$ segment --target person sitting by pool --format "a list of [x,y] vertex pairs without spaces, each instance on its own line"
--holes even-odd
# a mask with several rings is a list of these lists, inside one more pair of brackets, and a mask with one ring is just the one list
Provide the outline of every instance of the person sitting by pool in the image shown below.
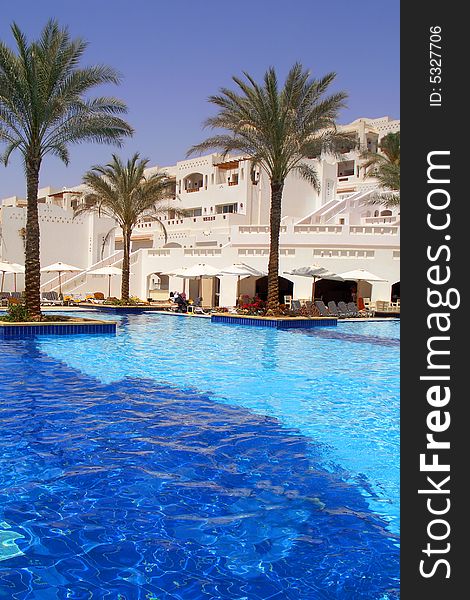
[[177,304],[178,308],[177,307],[177,312],[187,312],[188,303],[187,302],[185,298],[183,298],[182,294],[180,294],[176,292],[173,297],[173,301]]

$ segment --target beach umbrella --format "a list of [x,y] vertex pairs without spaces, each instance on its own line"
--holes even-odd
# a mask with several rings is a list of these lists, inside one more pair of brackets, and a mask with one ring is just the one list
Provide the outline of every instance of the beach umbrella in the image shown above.
[[259,270],[244,263],[237,263],[227,267],[220,269],[220,274],[225,275],[234,275],[242,277],[253,276],[266,276],[268,271]]
[[86,273],[92,275],[97,275],[108,276],[108,297],[112,296],[111,295],[111,277],[117,275],[122,275],[122,269],[112,266],[108,266],[89,271]]
[[262,277],[267,275],[267,271],[258,270],[244,263],[237,263],[228,267],[221,269],[220,274],[223,275],[228,275],[237,276],[237,303],[240,296],[239,290],[240,288],[240,279],[243,277],[255,276],[256,277]]
[[221,274],[220,270],[208,264],[204,263],[200,263],[188,268],[183,271],[181,275],[176,275],[184,278],[209,278],[217,276]]
[[325,279],[337,281],[344,281],[343,277],[332,272],[327,269],[316,264],[308,266],[296,268],[290,271],[285,271],[284,273],[296,276],[309,277],[313,278],[312,289],[312,302],[315,298],[315,293],[316,281],[320,279]]
[[180,267],[182,268],[174,269],[169,271],[163,272],[160,274],[165,275],[174,276],[183,277],[186,270],[188,270],[184,267]]
[[[358,288],[361,281],[372,282],[384,282],[388,280],[386,280],[364,269],[357,269],[340,274],[343,279],[358,282]],[[364,305],[360,306],[360,300],[362,305],[362,297],[361,300],[358,296],[358,307],[362,309]]]
[[61,262],[56,263],[52,264],[45,267],[41,268],[41,272],[46,273],[58,273],[59,283],[59,294],[62,294],[61,285],[61,273],[66,272],[78,272],[84,269],[77,267]]
[[175,276],[181,277],[185,279],[198,279],[198,296],[201,297],[201,280],[204,278],[212,278],[221,275],[220,269],[211,266],[205,263],[200,263],[188,268],[181,272],[181,274]]
[[11,267],[13,267],[14,271],[13,270],[14,278],[14,290],[16,293],[17,289],[17,274],[24,274],[25,272],[25,268],[23,265],[16,263],[11,263]]
[[12,265],[12,264],[5,262],[0,262],[0,272],[2,273],[1,292],[3,292],[5,274],[8,273],[15,273],[15,271]]
[[[173,276],[180,277],[184,277],[184,273],[187,271],[186,267],[182,267],[180,268],[179,268],[164,272],[160,273],[163,275]],[[183,293],[185,293],[185,285],[186,281],[187,280],[183,279]]]
[[364,269],[357,269],[339,274],[345,280],[350,280],[360,282],[358,281],[377,282],[381,282],[388,281]]

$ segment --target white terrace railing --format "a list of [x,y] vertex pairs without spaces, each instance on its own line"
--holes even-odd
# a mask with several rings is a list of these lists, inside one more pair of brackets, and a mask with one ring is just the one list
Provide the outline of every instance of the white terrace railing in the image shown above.
[[362,225],[358,226],[350,226],[349,230],[351,234],[370,235],[399,235],[400,226],[395,225],[385,226],[373,225]]
[[218,256],[222,254],[222,249],[218,248],[194,248],[192,249],[184,249],[184,256]]
[[[258,234],[263,233],[267,234],[271,231],[269,225],[252,225],[250,226],[238,226],[238,232],[241,234]],[[281,224],[280,229],[281,234],[287,232],[287,226]]]
[[341,234],[343,231],[343,225],[294,225],[294,233],[301,233],[330,234]]

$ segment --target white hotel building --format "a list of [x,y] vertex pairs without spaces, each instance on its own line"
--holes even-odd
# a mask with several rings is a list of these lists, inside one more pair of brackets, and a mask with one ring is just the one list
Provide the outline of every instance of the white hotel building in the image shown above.
[[[377,184],[373,179],[365,178],[359,153],[365,147],[375,152],[381,138],[388,133],[399,131],[399,121],[385,117],[377,119],[359,119],[341,128],[358,133],[360,149],[345,154],[339,161],[327,156],[310,159],[319,174],[321,189],[318,193],[306,182],[294,176],[289,176],[284,189],[280,244],[281,301],[284,294],[297,298],[310,298],[312,280],[283,274],[291,269],[316,263],[338,273],[358,268],[367,269],[386,281],[372,284],[360,283],[359,295],[386,300],[399,296],[400,221],[399,210],[367,203]],[[205,262],[219,269],[237,263],[244,263],[266,271],[269,248],[269,224],[270,184],[266,174],[253,166],[247,157],[211,155],[180,161],[176,165],[160,168],[175,179],[178,206],[185,211],[185,218],[175,218],[171,211],[162,219],[168,233],[167,243],[156,221],[144,218],[133,231],[131,262],[131,294],[143,298],[167,299],[170,291],[183,291],[183,280],[162,274],[174,269]],[[112,219],[89,215],[73,218],[73,210],[81,200],[83,186],[67,189],[42,188],[39,192],[39,208],[41,235],[41,262],[43,266],[60,261],[82,268],[84,272],[62,276],[64,293],[107,292],[108,278],[90,275],[85,272],[104,266],[122,264],[122,235]],[[24,264],[24,229],[26,221],[26,201],[20,197],[5,198],[0,206],[0,260]],[[214,280],[203,280],[203,304],[219,303],[222,307],[236,304],[237,277],[223,276]],[[266,289],[266,279],[246,278],[241,281],[240,293],[264,295]],[[349,284],[317,282],[317,295],[329,300]],[[58,289],[58,278],[44,273],[42,290]],[[185,292],[194,298],[197,292],[197,282],[188,281]],[[111,294],[119,297],[120,278],[114,277]],[[5,290],[12,289],[12,275],[5,275]],[[18,276],[18,289],[22,289],[22,280]]]

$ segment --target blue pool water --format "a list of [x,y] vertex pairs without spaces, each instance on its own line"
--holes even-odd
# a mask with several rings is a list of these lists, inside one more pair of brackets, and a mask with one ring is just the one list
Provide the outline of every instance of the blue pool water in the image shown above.
[[398,539],[399,493],[398,322],[338,324],[338,328],[280,331],[211,324],[204,319],[148,314],[107,318],[121,321],[118,336],[41,337],[34,340],[4,342],[0,358],[0,421],[2,452],[0,463],[0,598],[212,599],[398,599],[399,563]]

